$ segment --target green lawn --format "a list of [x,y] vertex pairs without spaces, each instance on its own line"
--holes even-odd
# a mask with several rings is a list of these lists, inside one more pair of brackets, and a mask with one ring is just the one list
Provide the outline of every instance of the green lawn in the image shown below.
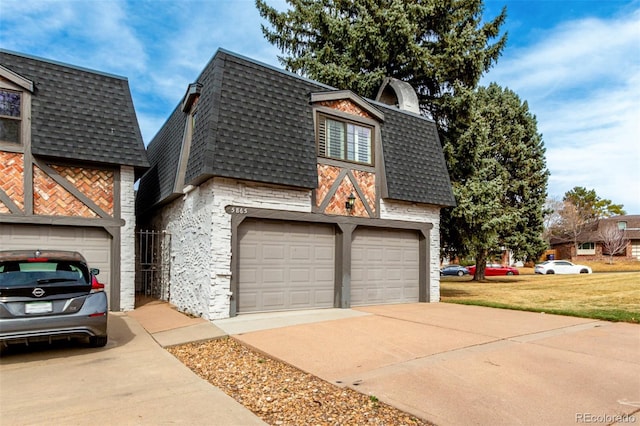
[[640,323],[640,272],[601,273],[574,275],[536,275],[530,274],[507,277],[489,277],[483,282],[474,282],[468,277],[441,277],[441,298],[442,302],[477,305],[549,313],[614,321]]

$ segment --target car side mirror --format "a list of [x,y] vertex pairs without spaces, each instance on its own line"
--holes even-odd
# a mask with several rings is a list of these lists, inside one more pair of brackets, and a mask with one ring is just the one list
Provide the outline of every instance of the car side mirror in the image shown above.
[[92,275],[98,275],[100,272],[101,271],[97,268],[91,268],[90,271]]

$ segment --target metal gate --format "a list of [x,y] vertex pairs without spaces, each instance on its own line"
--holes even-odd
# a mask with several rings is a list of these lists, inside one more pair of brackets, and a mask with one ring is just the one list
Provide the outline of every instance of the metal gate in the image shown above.
[[141,230],[137,232],[136,257],[136,293],[149,297],[159,299],[165,301],[169,301],[170,297],[170,257],[171,235],[165,231]]

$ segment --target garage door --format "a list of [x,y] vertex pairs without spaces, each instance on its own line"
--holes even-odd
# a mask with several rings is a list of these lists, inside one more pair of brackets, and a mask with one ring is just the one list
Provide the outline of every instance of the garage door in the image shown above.
[[24,250],[46,249],[79,251],[87,260],[90,267],[100,268],[100,273],[98,277],[100,282],[105,284],[105,290],[109,296],[109,291],[111,258],[110,253],[111,236],[101,228],[90,228],[59,226],[21,225],[9,225],[1,224],[0,229],[0,249],[5,250]]
[[334,293],[334,230],[332,226],[313,224],[258,220],[246,220],[239,228],[239,246],[238,313],[333,307]]
[[419,298],[419,256],[418,233],[414,231],[392,230],[369,228],[358,228],[354,231],[352,245],[351,300],[351,306],[378,304],[418,302]]
[[633,240],[632,243],[632,256],[639,260],[640,260],[640,241],[636,240]]

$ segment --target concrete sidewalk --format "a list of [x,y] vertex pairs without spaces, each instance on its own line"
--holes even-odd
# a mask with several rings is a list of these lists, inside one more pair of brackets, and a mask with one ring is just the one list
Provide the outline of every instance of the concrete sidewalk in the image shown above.
[[135,318],[136,314],[111,313],[109,320],[109,342],[105,348],[97,349],[75,346],[68,343],[45,346],[39,350],[17,349],[0,358],[0,412],[2,425],[68,424],[135,425],[183,424],[196,425],[262,425],[266,424],[243,406],[220,390],[197,376],[158,344],[165,339],[168,344],[174,337],[171,331],[182,336],[179,340],[208,338],[216,333],[215,327],[206,321],[197,321],[182,315],[171,318],[171,309],[165,304],[154,309],[164,311],[165,328],[161,327],[151,336]]

